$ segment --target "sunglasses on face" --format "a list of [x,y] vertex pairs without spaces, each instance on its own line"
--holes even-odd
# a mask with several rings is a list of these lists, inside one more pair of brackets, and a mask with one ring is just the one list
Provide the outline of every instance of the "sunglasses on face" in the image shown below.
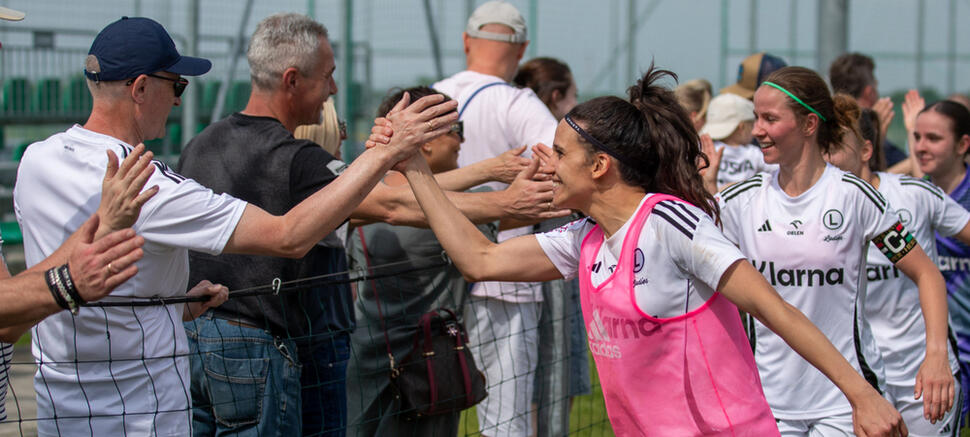
[[450,127],[449,133],[456,133],[462,143],[465,139],[463,133],[464,132],[463,125],[463,121],[459,120],[454,124]]
[[189,83],[187,79],[181,77],[177,78],[171,78],[154,74],[147,74],[147,76],[169,81],[173,82],[173,85],[175,97],[181,97],[186,88]]
[[[148,76],[155,78],[169,81],[173,82],[174,94],[176,98],[181,97],[189,83],[187,79],[179,77],[180,78],[171,78],[154,74],[145,74]],[[131,85],[135,79],[129,79],[125,85]]]

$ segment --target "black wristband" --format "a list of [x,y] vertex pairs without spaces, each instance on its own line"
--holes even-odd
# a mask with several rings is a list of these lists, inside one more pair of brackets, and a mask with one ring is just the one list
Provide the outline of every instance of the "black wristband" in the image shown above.
[[55,274],[56,267],[50,269],[46,271],[44,275],[45,281],[57,305],[63,309],[70,309],[67,301],[60,291],[56,283]]
[[65,264],[59,267],[58,267],[60,275],[66,287],[68,293],[77,305],[78,306],[84,305],[86,302],[82,299],[70,274],[69,266]]

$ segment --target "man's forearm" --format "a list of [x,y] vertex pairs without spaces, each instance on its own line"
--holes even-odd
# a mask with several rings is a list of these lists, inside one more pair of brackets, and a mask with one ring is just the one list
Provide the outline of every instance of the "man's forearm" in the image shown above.
[[0,327],[4,328],[24,324],[32,325],[42,319],[61,310],[55,301],[47,286],[42,273],[24,272],[16,276],[0,280]]

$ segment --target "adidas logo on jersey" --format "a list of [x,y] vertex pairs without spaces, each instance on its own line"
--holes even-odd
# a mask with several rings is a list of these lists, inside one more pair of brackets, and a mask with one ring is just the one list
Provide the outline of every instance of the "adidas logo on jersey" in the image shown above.
[[834,268],[826,270],[818,269],[794,269],[776,268],[774,261],[761,261],[751,260],[753,266],[757,268],[773,286],[805,286],[832,285],[843,284],[844,280],[844,268]]
[[609,358],[621,358],[622,355],[619,346],[611,343],[611,336],[600,315],[599,308],[593,311],[591,323],[588,324],[587,332],[590,350],[593,355]]
[[772,229],[769,220],[766,219],[762,226],[756,231],[761,232],[768,232],[772,231]]

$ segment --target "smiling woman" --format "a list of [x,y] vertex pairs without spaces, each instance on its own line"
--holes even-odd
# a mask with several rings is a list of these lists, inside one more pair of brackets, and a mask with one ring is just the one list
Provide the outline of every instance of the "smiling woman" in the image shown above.
[[[923,395],[924,416],[932,422],[940,420],[953,404],[954,382],[947,358],[947,311],[943,278],[878,191],[861,178],[826,164],[822,154],[830,154],[846,132],[851,132],[852,120],[846,105],[837,105],[823,80],[813,71],[799,67],[786,67],[770,75],[754,94],[756,121],[752,132],[761,145],[767,163],[779,163],[779,171],[762,173],[728,188],[719,193],[725,235],[753,262],[773,282],[782,298],[805,314],[837,346],[841,355],[875,388],[884,389],[884,366],[867,321],[861,317],[865,296],[865,248],[871,240],[892,264],[917,283],[926,325],[926,359],[915,378],[916,396]],[[848,434],[853,432],[851,399],[847,399],[826,376],[818,372],[778,335],[771,324],[749,320],[749,334],[766,396],[782,433],[810,433],[833,428]],[[843,273],[810,285],[802,281],[775,281],[776,273],[784,271],[831,271],[835,269]]]
[[[412,159],[404,171],[435,233],[460,271],[470,280],[534,281],[579,276],[583,311],[611,422],[617,435],[700,435],[733,432],[754,435],[779,435],[761,388],[755,364],[734,303],[772,328],[841,387],[857,408],[857,432],[881,433],[902,429],[898,415],[803,315],[784,301],[714,224],[718,211],[696,171],[697,160],[704,160],[692,122],[669,90],[655,84],[672,73],[651,68],[629,91],[630,100],[602,96],[577,106],[560,121],[555,138],[555,205],[584,211],[589,217],[547,233],[518,237],[496,245],[481,236],[439,190],[424,160]],[[520,177],[532,177],[538,161]],[[717,366],[710,366],[710,357],[717,357]]]

